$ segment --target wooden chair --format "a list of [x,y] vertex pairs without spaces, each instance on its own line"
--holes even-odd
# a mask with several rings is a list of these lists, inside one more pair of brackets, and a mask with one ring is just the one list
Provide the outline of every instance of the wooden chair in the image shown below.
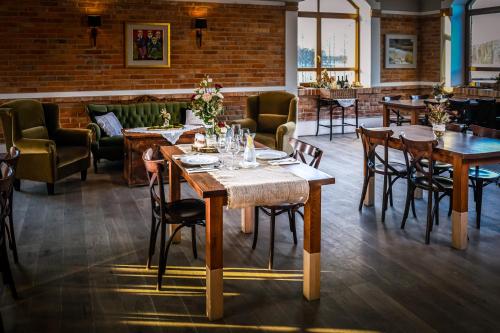
[[[275,228],[275,223],[276,217],[284,213],[288,214],[290,230],[293,235],[293,240],[295,245],[297,244],[296,225],[296,212],[304,218],[303,213],[299,210],[304,204],[291,203],[289,204],[274,206],[265,206],[255,207],[254,234],[252,246],[252,249],[255,249],[257,244],[259,227],[259,211],[263,212],[268,216],[270,216],[270,247],[268,265],[268,269],[273,269]],[[322,150],[318,148],[297,139],[291,138],[289,142],[294,151],[292,155],[294,158],[317,169],[319,166],[323,152]]]
[[[488,185],[492,183],[497,183],[500,178],[500,174],[491,170],[482,168],[476,166],[469,169],[469,178],[471,182],[470,186],[473,190],[474,198],[476,206],[476,225],[477,229],[480,229],[481,216],[482,204],[483,188]],[[471,125],[470,128],[475,136],[486,137],[500,139],[500,130],[482,127],[477,125]]]
[[[7,213],[9,223],[5,225],[6,229],[9,243],[9,247],[13,252],[13,257],[16,264],[18,263],[18,255],[14,229],[13,218],[13,190],[14,186],[13,186],[8,200]],[[3,161],[14,170],[14,176],[15,177],[16,166],[20,156],[20,150],[14,146],[9,149],[9,153],[4,157]],[[16,180],[14,179],[14,185],[16,182]]]
[[455,123],[464,124],[468,122],[470,107],[470,100],[466,99],[450,99],[448,102],[448,112],[450,116],[452,122]]
[[[370,179],[377,174],[384,175],[383,192],[382,217],[382,222],[385,222],[385,213],[387,209],[388,199],[391,207],[393,206],[392,189],[393,184],[399,179],[407,177],[406,166],[402,163],[390,161],[388,154],[388,142],[393,134],[393,130],[369,130],[361,126],[360,129],[361,138],[363,146],[365,163],[364,167],[367,170],[363,185],[359,206],[359,211],[361,211],[363,206],[363,201],[365,197]],[[383,145],[384,152],[382,157],[376,150],[379,145]],[[382,140],[382,144],[378,143]]]
[[[170,245],[178,231],[185,227],[191,228],[192,240],[192,248],[194,257],[197,258],[196,241],[196,225],[205,226],[205,205],[203,201],[195,199],[185,199],[167,203],[165,197],[163,175],[165,168],[165,161],[159,156],[159,152],[149,148],[143,154],[143,159],[148,176],[152,215],[150,238],[147,268],[151,268],[151,263],[155,250],[158,231],[160,229],[160,251],[157,282],[157,289],[160,290],[162,283],[162,277],[165,272],[166,268],[168,253]],[[167,242],[166,230],[169,223],[177,226]]]
[[[430,239],[430,232],[432,231],[433,221],[435,220],[437,225],[439,222],[439,204],[442,198],[447,195],[450,196],[450,207],[452,201],[453,183],[452,179],[445,177],[435,175],[433,168],[434,168],[433,150],[438,145],[438,141],[415,141],[408,139],[400,135],[407,169],[408,181],[406,203],[401,228],[404,229],[409,212],[410,202],[414,200],[414,192],[417,187],[428,192],[427,221],[425,243],[429,245]],[[425,165],[421,163],[423,159],[429,162]],[[432,202],[433,195],[435,203],[433,208]]]
[[3,282],[9,285],[11,291],[14,298],[17,299],[17,293],[9,262],[6,241],[6,221],[9,216],[10,201],[13,189],[14,175],[14,170],[6,163],[2,161],[0,164],[1,173],[0,184],[0,207],[1,211],[0,216],[0,267],[2,274]]
[[[389,124],[395,123],[398,126],[402,126],[403,123],[411,123],[411,120],[402,116],[400,111],[396,109],[390,108],[389,107],[390,112],[396,115],[396,118],[389,118]],[[400,100],[402,96],[400,95],[394,95],[392,96],[385,96],[383,97],[383,101],[388,102],[393,101]]]

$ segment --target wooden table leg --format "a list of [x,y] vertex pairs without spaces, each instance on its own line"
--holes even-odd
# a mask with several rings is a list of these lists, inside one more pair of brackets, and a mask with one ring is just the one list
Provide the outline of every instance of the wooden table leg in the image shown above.
[[[169,164],[169,202],[173,202],[181,199],[181,195],[180,178],[180,169],[175,163],[171,162]],[[181,242],[181,232],[178,232],[172,242],[175,244]],[[171,235],[174,231],[177,225],[169,224],[169,234]]]
[[321,186],[317,185],[310,187],[310,191],[309,198],[304,207],[304,239],[303,262],[303,293],[307,300],[315,300],[320,298],[320,268],[321,232]]
[[206,315],[210,321],[221,319],[223,316],[223,202],[223,197],[205,198],[206,212]]
[[468,175],[469,165],[463,161],[459,157],[455,157],[453,163],[453,200],[452,223],[452,247],[462,250],[467,249],[468,240],[467,236],[468,230],[468,183],[469,179]]
[[417,110],[412,110],[411,113],[411,125],[418,125],[419,116],[420,112]]
[[389,108],[384,103],[383,108],[383,127],[388,127],[390,126],[389,121],[389,116],[390,118],[389,112]]
[[246,234],[252,233],[253,232],[254,214],[255,207],[247,207],[241,209],[241,231]]

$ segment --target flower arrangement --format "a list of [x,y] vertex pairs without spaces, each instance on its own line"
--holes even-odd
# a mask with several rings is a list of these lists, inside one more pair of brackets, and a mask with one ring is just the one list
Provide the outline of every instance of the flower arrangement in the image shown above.
[[430,110],[428,116],[430,123],[435,124],[445,124],[449,122],[450,120],[449,113],[448,115],[446,104],[444,103],[439,103],[441,104],[431,105],[429,106]]
[[319,80],[311,84],[311,87],[316,88],[321,88],[332,89],[336,88],[336,83],[334,78],[329,75],[327,70],[326,69],[322,71],[321,76]]
[[442,83],[437,83],[433,85],[432,89],[433,95],[437,97],[437,96],[442,95],[443,95],[444,91],[444,82],[440,82]]
[[164,121],[163,127],[169,128],[168,127],[170,126],[171,114],[164,108],[160,110],[160,114]]
[[203,121],[205,125],[213,127],[217,116],[223,113],[224,110],[223,105],[224,96],[220,91],[223,87],[218,84],[213,84],[213,80],[207,75],[200,83],[197,89],[196,88],[192,97],[191,106],[193,113]]
[[223,121],[219,121],[217,124],[216,129],[215,127],[216,134],[221,135],[226,135],[229,128],[230,128],[228,124],[227,123]]

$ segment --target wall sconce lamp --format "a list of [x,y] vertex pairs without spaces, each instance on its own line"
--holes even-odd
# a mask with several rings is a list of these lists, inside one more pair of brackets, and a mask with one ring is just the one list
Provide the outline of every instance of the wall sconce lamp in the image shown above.
[[101,16],[99,15],[88,15],[87,17],[88,23],[88,27],[92,28],[91,29],[90,35],[91,35],[92,41],[92,45],[95,49],[96,45],[96,41],[98,33],[97,27],[100,27],[102,23],[101,20]]
[[202,33],[203,29],[207,29],[207,19],[203,18],[197,18],[195,19],[194,28],[197,29],[196,34],[196,40],[198,48],[201,48],[202,44]]

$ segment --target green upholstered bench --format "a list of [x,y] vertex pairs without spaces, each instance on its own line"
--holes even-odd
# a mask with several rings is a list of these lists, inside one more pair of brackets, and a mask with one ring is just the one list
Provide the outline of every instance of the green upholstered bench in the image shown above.
[[87,104],[86,109],[87,113],[91,120],[87,128],[91,129],[95,136],[95,141],[92,142],[91,149],[93,155],[94,167],[97,174],[97,164],[100,159],[115,160],[122,160],[124,156],[123,148],[124,144],[123,137],[119,136],[109,137],[96,122],[96,116],[100,116],[110,112],[113,112],[120,122],[123,128],[129,128],[158,126],[164,124],[159,111],[164,108],[172,115],[171,123],[185,123],[186,111],[188,104],[187,102],[174,102],[149,101],[129,104]]

